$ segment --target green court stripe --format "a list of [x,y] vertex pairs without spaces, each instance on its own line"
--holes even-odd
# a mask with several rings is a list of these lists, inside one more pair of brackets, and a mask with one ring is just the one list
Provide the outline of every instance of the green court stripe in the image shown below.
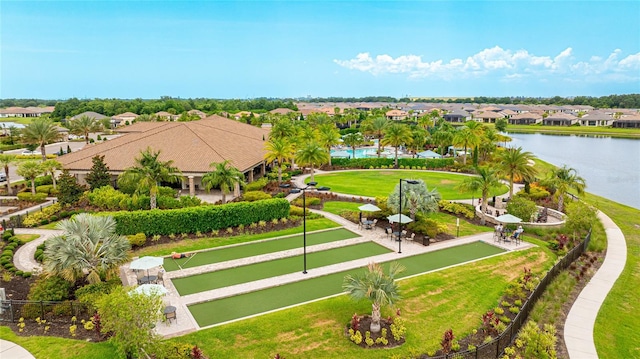
[[[278,259],[211,272],[204,273],[180,278],[176,278],[172,280],[175,287],[180,295],[186,295],[229,286],[296,272],[303,270],[303,255]],[[359,244],[321,251],[307,254],[307,269],[311,269],[362,258],[389,253],[388,249],[373,242],[367,242]]]
[[[351,270],[306,280],[235,296],[188,306],[193,316],[201,327],[207,326],[232,320],[313,300],[341,293],[344,275],[362,273],[364,268]],[[464,262],[489,256],[504,252],[504,250],[482,242],[472,243],[405,258],[397,260],[406,268],[401,277],[409,276]]]
[[[166,271],[172,271],[179,270],[178,264],[184,268],[189,268],[216,263],[281,251],[302,247],[303,241],[303,234],[295,236],[277,239],[261,241],[256,243],[251,242],[241,245],[199,252],[193,257],[176,260],[169,258],[165,258],[163,266]],[[307,233],[307,244],[308,246],[338,241],[358,237],[358,235],[346,229],[338,229],[336,230],[324,231],[317,233]]]

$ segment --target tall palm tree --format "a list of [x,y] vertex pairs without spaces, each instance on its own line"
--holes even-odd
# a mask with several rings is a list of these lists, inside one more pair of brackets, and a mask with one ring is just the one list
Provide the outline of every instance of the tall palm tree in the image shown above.
[[382,140],[382,144],[385,146],[389,145],[395,148],[395,156],[394,167],[397,168],[398,166],[398,148],[402,145],[410,143],[411,139],[411,132],[408,126],[400,124],[392,124],[386,128],[384,137]]
[[9,166],[15,163],[16,163],[16,157],[18,156],[11,154],[0,154],[0,167],[3,167],[5,173],[6,179],[7,193],[12,196],[12,192],[9,171]]
[[578,176],[577,171],[564,165],[560,168],[555,168],[549,173],[549,177],[543,182],[553,190],[555,190],[555,195],[558,199],[558,210],[562,212],[564,208],[564,195],[572,189],[576,191],[579,194],[583,194],[586,187],[586,182],[584,178]]
[[463,162],[466,166],[467,153],[467,149],[475,147],[478,142],[479,144],[479,139],[476,135],[468,126],[463,126],[455,132],[453,138],[453,144],[456,146],[460,146],[464,147]]
[[351,148],[353,153],[353,158],[355,158],[356,154],[356,148],[364,143],[364,138],[360,132],[352,132],[354,133],[349,133],[344,136],[343,139],[343,143],[347,146]]
[[411,132],[411,136],[410,149],[415,152],[420,152],[418,151],[423,150],[425,145],[429,139],[429,135],[428,131],[420,127],[414,127]]
[[31,189],[32,195],[36,195],[35,182],[35,178],[43,173],[43,169],[40,162],[35,161],[31,160],[20,163],[17,169],[17,174],[23,177],[31,182]]
[[295,136],[297,130],[295,128],[292,120],[287,118],[282,118],[274,123],[269,135],[270,138],[280,138],[289,139]]
[[54,142],[59,139],[60,135],[53,122],[45,118],[36,118],[33,122],[26,126],[20,131],[26,143],[35,144],[39,146],[42,157],[42,161],[46,161],[46,152],[45,145],[49,143]]
[[444,155],[446,150],[448,146],[452,144],[453,138],[453,132],[446,128],[437,128],[433,133],[431,137],[433,141],[441,150],[441,155]]
[[84,136],[87,145],[89,143],[89,134],[103,130],[103,124],[98,120],[92,117],[86,116],[88,115],[84,115],[68,122],[68,126],[71,132],[71,133]]
[[138,192],[149,190],[150,196],[150,209],[156,209],[158,187],[161,182],[176,182],[180,180],[181,173],[179,169],[173,166],[173,160],[163,161],[159,160],[160,151],[155,152],[150,148],[141,152],[141,156],[135,159],[135,165],[125,170],[119,177],[118,181],[136,184]]
[[310,179],[313,183],[314,179],[314,170],[315,166],[319,166],[327,162],[329,157],[329,153],[316,142],[309,142],[298,150],[295,157],[296,162],[304,166],[311,166],[311,172]]
[[480,191],[482,199],[481,212],[482,212],[481,223],[485,224],[485,215],[487,207],[487,198],[491,190],[500,186],[500,180],[495,169],[487,167],[476,167],[477,176],[466,177],[457,188],[460,190],[473,192]]
[[523,151],[521,146],[517,148],[510,148],[500,152],[497,157],[498,167],[499,173],[509,178],[509,184],[510,188],[509,193],[509,197],[513,197],[513,189],[514,181],[516,177],[529,181],[537,174],[537,170],[533,166],[533,162],[536,158],[531,152]]
[[[330,153],[331,147],[339,143],[340,143],[340,133],[334,124],[325,124],[320,126],[318,130],[318,139],[321,145]],[[331,156],[329,156],[329,166],[332,166],[331,160]]]
[[362,126],[365,134],[372,135],[378,140],[378,144],[377,153],[379,159],[381,155],[381,141],[384,136],[386,128],[390,125],[390,121],[386,117],[382,116],[378,116],[364,122]]
[[56,160],[52,159],[50,159],[41,163],[42,169],[45,174],[50,174],[51,176],[53,187],[55,189],[57,188],[56,177],[56,170],[60,170],[63,168],[61,163]]
[[395,279],[405,269],[397,262],[391,262],[389,269],[389,273],[385,274],[381,265],[376,263],[369,263],[367,272],[361,275],[353,276],[349,275],[345,276],[342,287],[349,296],[355,300],[367,299],[372,302],[372,320],[369,328],[371,332],[376,333],[380,331],[381,307],[385,305],[393,305],[401,298],[399,289]]
[[117,277],[119,266],[128,261],[128,251],[132,248],[126,236],[115,234],[116,222],[111,216],[98,216],[82,213],[70,219],[61,221],[57,226],[64,234],[48,239],[45,251],[44,271],[54,275],[59,275],[66,280],[73,282],[86,278],[89,283],[97,283],[105,279]]
[[295,152],[295,148],[293,144],[286,138],[274,137],[270,137],[269,140],[265,144],[265,148],[266,152],[264,158],[268,163],[272,163],[277,162],[278,170],[278,183],[281,183],[282,179],[282,166],[287,162],[291,161],[294,157]]
[[236,168],[230,165],[230,160],[226,160],[220,163],[211,163],[209,167],[214,167],[216,171],[209,172],[202,177],[202,182],[208,192],[213,187],[219,186],[222,193],[222,200],[223,204],[226,203],[226,195],[237,185],[244,184],[244,175]]

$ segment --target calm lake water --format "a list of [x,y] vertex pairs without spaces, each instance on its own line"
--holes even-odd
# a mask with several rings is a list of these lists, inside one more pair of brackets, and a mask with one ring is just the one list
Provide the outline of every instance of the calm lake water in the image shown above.
[[593,137],[570,135],[522,134],[508,133],[514,141],[507,143],[507,147],[520,147],[535,154],[538,158],[558,166],[567,165],[577,170],[578,174],[586,180],[588,192],[640,209],[640,140],[605,137]]

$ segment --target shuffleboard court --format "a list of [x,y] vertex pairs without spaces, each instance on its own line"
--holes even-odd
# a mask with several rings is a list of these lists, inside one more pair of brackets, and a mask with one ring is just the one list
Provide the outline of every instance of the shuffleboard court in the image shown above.
[[[163,266],[166,271],[174,271],[183,268],[189,268],[243,258],[302,247],[303,235],[301,234],[295,236],[270,240],[267,240],[254,243],[251,242],[240,245],[199,252],[194,256],[175,260],[171,258],[165,258]],[[358,237],[358,235],[348,230],[341,228],[341,229],[325,231],[314,233],[307,233],[307,246],[310,246]]]
[[[364,268],[350,270],[257,291],[226,298],[190,305],[188,308],[200,327],[209,326],[258,314],[297,304],[342,293],[342,283],[345,275],[362,273]],[[481,242],[467,244],[409,257],[403,258],[398,260],[406,269],[399,277],[405,277],[418,274],[453,265],[505,252],[503,249]],[[384,266],[386,271],[389,266]]]
[[[289,257],[211,272],[173,279],[173,284],[180,295],[186,295],[229,286],[301,271],[303,262],[303,255]],[[307,266],[309,270],[329,265],[391,252],[390,250],[374,242],[367,242],[358,244],[311,253],[307,253]]]

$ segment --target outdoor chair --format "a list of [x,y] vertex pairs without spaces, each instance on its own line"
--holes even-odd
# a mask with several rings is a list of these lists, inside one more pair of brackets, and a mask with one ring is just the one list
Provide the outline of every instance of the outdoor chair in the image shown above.
[[155,283],[156,284],[162,284],[164,287],[164,278],[163,280],[164,271],[162,270],[158,272],[157,277]]
[[376,228],[376,227],[378,220],[376,219],[374,219],[372,225],[372,229],[375,230]]
[[393,233],[392,228],[388,227],[386,228],[385,229],[385,233],[387,237],[387,238],[391,238],[391,237]]
[[143,284],[143,279],[145,276],[144,272],[139,270],[137,271],[136,272],[137,284]]

